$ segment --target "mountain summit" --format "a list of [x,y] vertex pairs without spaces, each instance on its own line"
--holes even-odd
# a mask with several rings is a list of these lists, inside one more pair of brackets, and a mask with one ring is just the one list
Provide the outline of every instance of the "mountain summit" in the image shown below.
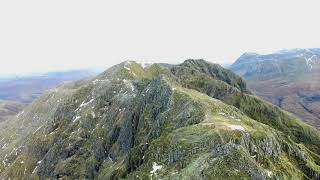
[[95,78],[64,84],[44,95],[28,107],[14,119],[0,125],[0,157],[2,162],[0,166],[0,177],[4,179],[53,179],[57,178],[68,179],[221,179],[232,178],[267,179],[306,179],[319,178],[320,170],[320,132],[291,115],[251,94],[247,89],[244,81],[237,75],[219,65],[200,60],[191,59],[177,65],[150,64],[145,66],[131,60],[112,67]]
[[261,55],[256,54],[252,55],[244,54],[229,68],[246,79],[248,83],[249,88],[258,95],[280,107],[288,111],[293,113],[307,122],[317,127],[320,127],[320,53],[320,49],[294,49],[290,50],[283,50],[273,54]]

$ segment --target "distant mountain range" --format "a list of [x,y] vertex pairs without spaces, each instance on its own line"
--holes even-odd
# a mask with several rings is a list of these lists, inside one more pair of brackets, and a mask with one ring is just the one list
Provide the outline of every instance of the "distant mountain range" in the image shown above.
[[258,95],[278,106],[296,115],[307,122],[317,127],[320,127],[320,49],[314,48],[312,49],[295,49],[283,50],[272,54],[262,55],[254,53],[245,53],[240,57],[236,61],[230,68],[239,75],[245,78],[248,83],[248,87]]
[[63,71],[59,71],[49,72],[41,74],[19,75],[20,76],[14,75],[8,75],[0,77],[0,100],[4,100],[15,101],[21,103],[29,103],[31,102],[43,94],[43,92],[49,89],[53,88],[66,81],[71,81],[76,80],[95,75],[101,72],[101,69],[91,68],[93,69],[86,69]]
[[247,89],[245,81],[231,71],[206,61],[189,59],[179,65],[157,64],[144,65],[130,61],[119,64],[94,77],[64,84],[47,92],[24,109],[22,113],[7,121],[0,123],[0,179],[201,179],[320,179],[320,134],[318,130],[279,108],[255,96]]

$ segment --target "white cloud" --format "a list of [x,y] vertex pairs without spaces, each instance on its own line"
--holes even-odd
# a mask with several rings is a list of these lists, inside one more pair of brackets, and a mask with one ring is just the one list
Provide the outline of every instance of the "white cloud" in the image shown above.
[[234,1],[228,0],[220,1],[204,1],[173,0],[152,1],[148,0],[126,1],[85,1],[81,0],[29,1],[0,1],[0,72],[2,73],[74,68],[101,65],[112,65],[124,60],[133,59],[144,59],[157,61],[178,62],[188,58],[205,58],[211,61],[222,63],[232,62],[245,51],[254,51],[264,53],[284,48],[307,47],[320,47],[320,42],[317,7],[319,6],[317,1],[267,0],[263,1],[251,0]]

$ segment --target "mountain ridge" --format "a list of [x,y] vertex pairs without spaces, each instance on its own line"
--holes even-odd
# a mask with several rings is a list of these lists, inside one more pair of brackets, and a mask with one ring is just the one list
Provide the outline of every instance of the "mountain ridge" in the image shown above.
[[47,93],[28,107],[20,116],[5,125],[10,129],[0,128],[0,135],[6,139],[0,141],[0,155],[2,163],[0,167],[0,177],[6,179],[10,178],[29,179],[59,178],[114,179],[148,179],[152,178],[195,179],[249,178],[254,179],[289,178],[319,178],[320,150],[320,135],[319,131],[272,105],[254,96],[247,89],[245,83],[240,77],[218,65],[201,60],[190,59],[179,65],[165,66],[158,64],[142,65],[131,61],[122,63],[113,67],[93,78],[65,84]]

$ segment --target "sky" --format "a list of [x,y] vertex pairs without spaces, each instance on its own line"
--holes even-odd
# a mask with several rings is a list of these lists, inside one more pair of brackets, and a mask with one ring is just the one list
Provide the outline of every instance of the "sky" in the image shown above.
[[316,0],[216,0],[200,0],[196,1],[182,0],[163,0],[159,1],[149,0],[121,0],[111,1],[56,0],[52,1],[36,0],[12,0],[8,1],[0,1],[0,74],[50,71],[102,66],[108,67],[126,60],[133,60],[151,62],[159,62],[178,63],[189,58],[202,58],[219,64],[230,64],[244,52],[255,52],[264,54],[281,49],[320,47],[319,4]]

